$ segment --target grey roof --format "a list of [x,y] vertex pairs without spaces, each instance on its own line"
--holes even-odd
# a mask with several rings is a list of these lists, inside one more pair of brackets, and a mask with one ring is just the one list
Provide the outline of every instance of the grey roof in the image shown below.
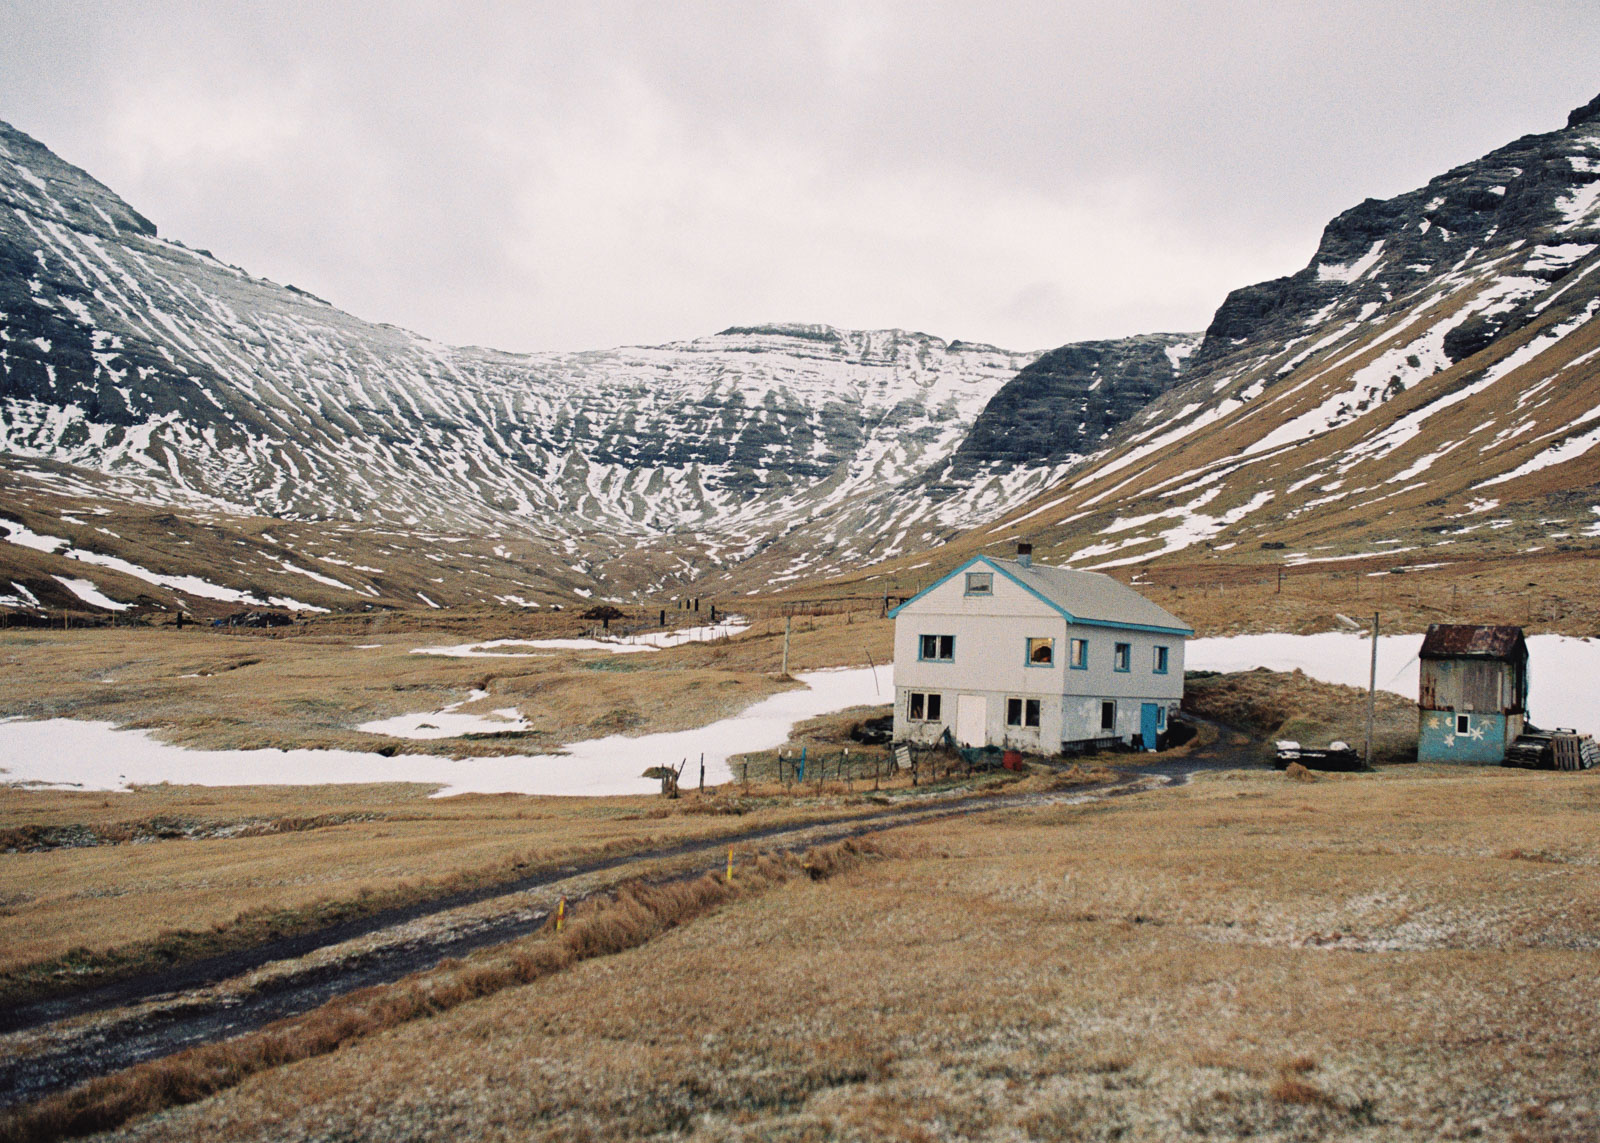
[[993,565],[1076,619],[1121,624],[1163,628],[1192,633],[1189,625],[1132,589],[1109,576],[1101,573],[1038,565],[1024,566],[1015,561],[984,557]]

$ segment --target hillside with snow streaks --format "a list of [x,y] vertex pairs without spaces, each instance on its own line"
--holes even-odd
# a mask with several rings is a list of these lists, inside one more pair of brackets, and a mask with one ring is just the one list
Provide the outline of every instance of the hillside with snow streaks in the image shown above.
[[1221,306],[1178,386],[1154,400],[1062,483],[973,537],[967,546],[1001,546],[1018,533],[1032,538],[1052,558],[1091,568],[1131,565],[1186,551],[1292,549],[1289,556],[1357,550],[1381,542],[1464,549],[1483,544],[1534,551],[1587,537],[1600,504],[1600,257],[1600,103],[1599,99],[1573,113],[1564,129],[1526,137],[1392,199],[1366,201],[1331,221],[1310,264],[1291,276],[1234,291]]
[[559,561],[568,579],[605,592],[659,591],[797,538],[784,567],[835,569],[890,554],[995,516],[1057,478],[1061,463],[1015,464],[935,487],[916,481],[956,452],[990,398],[1036,356],[897,330],[857,332],[801,324],[741,328],[665,346],[524,355],[443,345],[400,329],[361,321],[292,286],[278,286],[171,240],[106,188],[20,132],[0,124],[0,452],[11,466],[24,459],[139,483],[146,497],[230,514],[522,536]]

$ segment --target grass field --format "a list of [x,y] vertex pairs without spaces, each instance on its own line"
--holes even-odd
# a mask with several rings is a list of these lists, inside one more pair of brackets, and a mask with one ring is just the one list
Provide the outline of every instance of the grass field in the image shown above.
[[[689,729],[727,717],[768,695],[797,685],[781,677],[783,621],[764,619],[739,638],[638,654],[556,651],[500,658],[456,658],[410,653],[416,647],[458,644],[476,639],[572,637],[589,625],[555,616],[518,616],[501,624],[486,614],[453,616],[397,631],[404,618],[337,619],[276,632],[223,635],[207,629],[137,628],[53,631],[16,629],[0,631],[0,717],[74,717],[156,730],[166,740],[207,748],[301,747],[469,754],[547,752],[577,739]],[[891,658],[892,624],[841,615],[804,618],[795,624],[789,656],[790,673]],[[372,735],[353,729],[362,722],[439,708],[465,699],[474,688],[488,695],[461,708],[466,714],[516,707],[530,724],[527,731],[488,739],[411,740]]]
[[[1360,750],[1364,749],[1369,697],[1364,689],[1321,682],[1300,672],[1260,670],[1186,678],[1183,709],[1193,714],[1244,730],[1259,740],[1255,753],[1262,762],[1273,756],[1275,741],[1288,738],[1308,747],[1321,748],[1338,739]],[[1415,760],[1420,721],[1416,703],[1391,692],[1379,690],[1375,695],[1373,735],[1373,761],[1379,765],[1411,762]]]
[[159,1114],[118,1132],[125,1139],[947,1139],[1573,1140],[1600,1131],[1600,1051],[1598,1047],[1600,776],[1410,767],[1301,783],[1270,772],[1221,774],[1172,790],[1095,804],[1018,810],[898,831],[879,840],[884,854],[826,882],[793,882],[721,910],[649,942],[261,1076],[200,1104]]

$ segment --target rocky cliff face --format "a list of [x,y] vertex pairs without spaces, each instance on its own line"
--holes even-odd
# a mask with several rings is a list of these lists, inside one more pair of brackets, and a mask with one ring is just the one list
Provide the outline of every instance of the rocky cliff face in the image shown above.
[[1202,341],[1198,334],[1156,334],[1119,340],[1076,343],[1048,352],[1023,369],[991,398],[941,474],[945,480],[963,482],[978,472],[1077,462],[1105,445],[1122,425],[1181,380],[1186,360]]
[[992,543],[1022,527],[1049,557],[1091,566],[1133,564],[1202,546],[1214,551],[1282,546],[1294,559],[1328,558],[1310,552],[1555,544],[1593,535],[1600,501],[1600,180],[1600,99],[1573,112],[1565,129],[1525,137],[1390,200],[1367,200],[1331,220],[1310,263],[1296,274],[1236,290],[1223,302],[1177,386],[1152,402],[1064,483],[980,535]]

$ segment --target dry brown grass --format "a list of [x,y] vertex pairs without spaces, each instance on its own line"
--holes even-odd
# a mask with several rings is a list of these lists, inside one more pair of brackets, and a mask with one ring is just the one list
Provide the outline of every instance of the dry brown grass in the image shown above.
[[[1365,622],[1380,612],[1385,633],[1420,633],[1431,623],[1501,623],[1525,626],[1530,633],[1552,632],[1576,636],[1600,636],[1600,561],[1591,550],[1526,550],[1527,546],[1509,541],[1501,545],[1415,550],[1367,559],[1285,567],[1280,591],[1278,573],[1284,552],[1246,549],[1199,556],[1192,550],[1153,565],[1109,571],[1194,627],[1200,636],[1269,632],[1311,633],[1342,630],[1338,613]],[[786,595],[802,606],[807,599],[825,600],[859,592],[908,594],[926,585],[978,550],[960,541],[937,553],[936,566],[900,572],[892,562],[828,584],[796,589]],[[1035,558],[1046,565],[1056,561],[1049,549],[1036,547]],[[1415,567],[1446,560],[1444,567]],[[1059,554],[1070,555],[1078,545],[1069,545]],[[924,555],[904,557],[906,562],[927,559]],[[1415,569],[1392,575],[1396,566]]]
[[[116,1138],[150,1140],[698,1138],[1403,1140],[1593,1138],[1600,1127],[1600,1058],[1595,1054],[1600,902],[1593,856],[1600,847],[1600,777],[1414,767],[1297,785],[1273,773],[1235,773],[1149,796],[910,827],[884,840],[888,858],[817,885],[801,879],[615,956],[590,959],[554,980],[513,988],[241,1084],[219,1097],[127,1126]],[[1551,855],[1550,863],[1500,857],[1513,849]]]
[[391,985],[366,989],[341,998],[303,1016],[282,1021],[256,1033],[142,1064],[0,1116],[0,1141],[34,1143],[104,1131],[137,1116],[202,1099],[257,1073],[318,1056],[421,1017],[433,1016],[513,986],[528,984],[585,960],[635,948],[730,901],[756,894],[802,873],[820,881],[856,865],[872,845],[849,841],[808,851],[802,858],[762,856],[732,879],[709,876],[662,885],[628,884],[606,898],[582,902],[562,931],[548,927],[542,937],[514,942]]
[[[415,647],[446,643],[438,634],[386,640],[376,650],[361,646],[378,638],[226,636],[205,631],[119,630],[0,633],[0,716],[93,718],[156,731],[168,741],[212,749],[312,748],[468,755],[551,752],[566,742],[618,733],[639,734],[704,726],[788,686],[745,666],[716,666],[717,650],[699,652],[691,661],[680,650],[629,656],[556,652],[523,658],[461,659],[408,653]],[[383,737],[353,729],[364,721],[433,710],[464,700],[474,687],[489,694],[460,710],[468,714],[515,706],[531,724],[526,731],[489,738],[471,737],[425,741]]]
[[[846,799],[839,790],[803,799],[778,791],[721,789],[668,802],[656,797],[590,799],[471,795],[436,800],[413,786],[211,788],[155,786],[119,794],[10,790],[0,793],[0,829],[16,839],[49,833],[77,838],[128,835],[149,821],[182,822],[204,834],[252,824],[236,836],[52,848],[0,854],[0,996],[14,999],[225,951],[379,910],[605,856],[795,821],[851,816],[880,808],[861,796]],[[276,828],[319,819],[314,829]]]
[[[1262,669],[1185,679],[1184,710],[1248,731],[1262,739],[1259,751],[1264,758],[1272,753],[1274,740],[1289,739],[1308,747],[1322,748],[1340,739],[1361,750],[1365,741],[1368,695],[1363,689],[1320,682],[1299,671],[1277,672]],[[1416,703],[1388,691],[1377,691],[1374,728],[1374,762],[1379,763],[1414,762],[1419,729]]]

